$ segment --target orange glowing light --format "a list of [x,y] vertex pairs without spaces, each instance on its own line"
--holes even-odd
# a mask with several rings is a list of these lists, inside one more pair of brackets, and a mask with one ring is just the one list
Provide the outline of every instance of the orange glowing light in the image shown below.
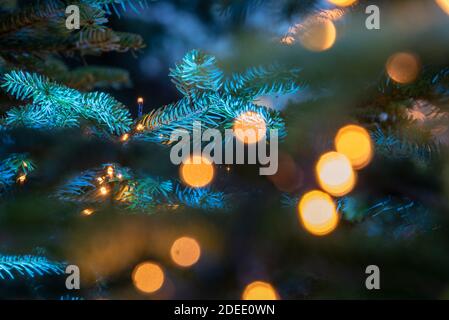
[[132,274],[132,279],[135,287],[142,292],[147,293],[153,293],[159,290],[162,286],[164,282],[165,278],[164,273],[162,269],[158,264],[150,262],[143,262],[135,267]]
[[142,97],[138,97],[137,101],[138,103],[139,104],[143,104],[144,100]]
[[447,14],[449,15],[449,0],[436,0],[436,2],[441,9]]
[[107,169],[107,174],[111,177],[114,175],[114,171],[113,167],[109,166]]
[[107,195],[109,191],[108,190],[106,187],[101,187],[100,189],[100,193],[103,195]]
[[343,7],[349,6],[354,4],[357,0],[329,0],[327,1],[333,4],[338,6]]
[[180,175],[182,180],[185,184],[196,188],[200,188],[205,186],[209,184],[213,180],[214,174],[215,169],[212,163],[208,158],[198,155],[194,155],[189,158],[181,165],[180,170]]
[[394,81],[401,84],[407,84],[412,82],[416,80],[420,71],[420,62],[417,56],[411,53],[404,52],[400,52],[393,55],[387,60],[386,67],[387,72],[390,78]]
[[305,229],[312,234],[318,236],[323,236],[332,232],[337,226],[339,220],[335,205],[332,199],[328,194],[318,190],[314,190],[305,194],[301,199],[298,207],[300,222]]
[[324,51],[330,49],[334,44],[336,40],[337,35],[337,31],[334,24],[331,20],[312,16],[305,21],[301,30],[298,30],[299,39],[302,45],[307,49],[311,51]]
[[81,212],[81,213],[86,216],[89,216],[93,214],[94,212],[94,210],[89,208],[85,209]]
[[200,245],[198,243],[195,239],[188,237],[181,237],[174,242],[172,246],[170,251],[171,257],[176,264],[183,267],[188,267],[193,265],[199,260],[201,253]]
[[242,296],[242,300],[279,300],[279,296],[278,294],[271,284],[261,281],[255,281],[246,286]]
[[316,172],[319,183],[323,190],[335,196],[342,196],[350,192],[354,188],[356,180],[355,174],[350,161],[345,155],[337,152],[329,152],[321,156],[316,166]]
[[136,130],[139,131],[143,131],[144,129],[144,125],[139,123],[136,127]]
[[248,111],[241,114],[235,119],[233,127],[236,138],[242,142],[248,144],[256,143],[264,138],[266,134],[266,123],[264,117],[258,113],[253,111]]
[[367,130],[362,127],[355,125],[347,125],[339,130],[336,136],[335,141],[335,145],[337,152],[345,155],[350,161],[352,165],[355,169],[360,169],[368,165],[372,158],[373,154],[373,148],[371,138]]
[[26,181],[27,176],[26,178],[26,174],[22,174],[24,175],[20,175],[17,179],[17,183],[18,181],[21,185],[22,184]]
[[129,138],[129,134],[127,133],[123,135],[122,134],[121,141],[123,141],[124,142],[128,140]]

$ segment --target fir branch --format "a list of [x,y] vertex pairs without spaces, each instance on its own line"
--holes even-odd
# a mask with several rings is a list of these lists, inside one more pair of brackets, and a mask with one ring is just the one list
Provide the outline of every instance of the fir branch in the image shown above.
[[434,153],[438,154],[439,150],[439,145],[431,141],[425,142],[409,137],[390,131],[385,132],[378,127],[378,128],[370,134],[376,146],[376,151],[392,159],[416,159],[423,162],[428,162]]
[[180,92],[187,96],[194,94],[198,91],[203,91],[208,90],[215,91],[219,90],[222,85],[223,73],[217,66],[217,63],[215,57],[206,54],[197,50],[192,50],[185,55],[181,63],[176,64],[175,68],[170,69],[170,76]]
[[205,210],[220,209],[224,209],[228,208],[227,200],[225,194],[222,192],[216,192],[212,190],[208,187],[204,188],[198,188],[182,187],[181,185],[177,185],[176,190],[176,196],[180,203],[192,208],[197,208]]
[[54,17],[63,17],[64,15],[65,6],[63,2],[58,0],[44,0],[37,3],[33,3],[18,11],[5,15],[0,16],[0,35],[3,36],[17,31],[23,28],[31,26],[40,23],[44,23],[50,20]]
[[64,265],[66,264],[51,261],[44,257],[28,255],[22,256],[15,256],[1,255],[0,253],[0,280],[14,280],[17,276],[33,278],[37,276],[64,274]]
[[35,170],[36,167],[33,161],[30,159],[28,154],[25,153],[21,154],[12,154],[4,160],[0,162],[0,192],[5,189],[10,185],[14,184],[17,178],[22,175],[26,176]]
[[137,14],[143,9],[147,8],[148,0],[82,0],[83,2],[96,7],[101,8],[105,10],[110,14],[114,11],[120,17],[120,10],[124,11],[126,12],[128,7]]
[[294,93],[299,90],[299,86],[296,82],[301,69],[284,70],[278,65],[272,65],[267,67],[262,67],[262,66],[249,69],[243,73],[233,75],[224,83],[224,91],[236,97],[251,101],[260,96],[269,95],[280,95]]
[[[185,130],[192,132],[194,121],[200,121],[204,129],[211,128],[222,129],[231,128],[235,119],[243,113],[250,111],[258,113],[264,119],[267,129],[267,136],[269,136],[269,129],[279,130],[279,137],[283,138],[286,134],[284,121],[280,116],[279,112],[260,106],[255,105],[249,97],[253,94],[258,94],[272,92],[284,93],[296,91],[297,87],[293,83],[293,79],[282,72],[278,72],[273,68],[268,71],[263,69],[256,69],[245,76],[236,75],[234,79],[240,79],[240,85],[232,86],[229,81],[227,86],[222,85],[223,74],[216,64],[215,58],[193,49],[186,55],[181,63],[171,70],[170,74],[177,88],[186,96],[179,101],[155,110],[144,116],[138,123],[145,128],[134,137],[137,139],[169,144],[171,133],[177,130]],[[245,95],[237,94],[237,86],[241,89],[247,90]],[[290,76],[296,72],[290,72]]]
[[87,66],[85,67],[80,67],[62,74],[56,75],[53,77],[58,81],[63,83],[69,87],[78,89],[79,90],[91,90],[95,88],[107,88],[111,87],[118,90],[124,86],[129,86],[131,83],[129,72],[120,68],[93,66]]
[[3,76],[3,82],[1,86],[10,94],[16,98],[22,100],[32,100],[33,104],[26,107],[12,109],[7,114],[6,123],[12,126],[26,126],[36,128],[74,127],[80,125],[80,118],[93,121],[99,126],[105,128],[112,134],[120,134],[129,131],[132,121],[128,110],[108,94],[96,92],[84,94],[78,91],[56,83],[43,76],[20,71],[11,71]]
[[189,207],[206,209],[217,208],[225,209],[224,193],[220,192],[214,192],[211,188],[198,189],[194,189],[183,187],[177,182],[157,177],[149,176],[138,177],[132,173],[130,169],[116,164],[105,164],[100,167],[95,169],[85,171],[70,180],[59,188],[55,194],[58,199],[77,203],[99,204],[105,201],[113,203],[126,209],[152,212],[156,209],[163,209],[169,207],[173,208],[182,205]]

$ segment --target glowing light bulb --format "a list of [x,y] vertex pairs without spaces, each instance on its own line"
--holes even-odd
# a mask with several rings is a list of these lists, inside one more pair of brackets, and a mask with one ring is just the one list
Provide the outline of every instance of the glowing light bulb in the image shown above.
[[87,209],[84,209],[81,213],[86,216],[89,216],[93,214],[94,212],[94,210],[89,208],[85,208]]
[[144,125],[139,123],[136,127],[136,130],[139,131],[143,131],[144,129]]
[[242,142],[248,144],[256,143],[264,138],[266,134],[266,123],[264,117],[258,113],[253,111],[248,111],[241,114],[235,119],[233,127],[236,138]]
[[171,257],[174,262],[180,266],[184,267],[188,267],[193,265],[199,260],[201,253],[200,245],[198,243],[195,239],[188,237],[181,237],[174,242],[172,246],[170,251]]
[[352,165],[355,169],[360,169],[368,165],[371,160],[373,156],[373,148],[371,138],[367,130],[362,127],[355,125],[347,125],[339,130],[336,136],[335,141],[335,145],[337,152],[345,155],[350,161]]
[[108,190],[106,187],[101,187],[100,189],[100,193],[103,195],[107,195],[109,191]]
[[261,281],[255,281],[246,286],[242,296],[242,300],[278,300],[279,296],[276,291],[271,284]]
[[114,173],[114,171],[113,167],[109,166],[107,169],[107,172],[108,176],[113,177]]
[[142,292],[147,293],[153,293],[159,290],[162,286],[165,280],[165,276],[163,270],[158,264],[150,262],[143,262],[135,267],[133,271],[132,276],[133,283],[136,288]]
[[122,141],[124,142],[128,140],[129,138],[129,134],[128,133],[124,133],[126,134],[122,135],[121,140]]
[[335,152],[329,152],[321,156],[316,166],[316,173],[318,181],[323,190],[335,196],[342,196],[350,192],[354,188],[356,180],[355,173],[348,158],[343,154]]
[[143,104],[144,100],[142,97],[138,97],[137,102],[139,104]]
[[305,48],[311,51],[324,51],[329,49],[333,46],[336,41],[337,31],[334,24],[331,20],[323,18],[312,16],[305,20],[302,30],[298,30],[298,36],[301,43]]
[[449,0],[435,0],[438,5],[445,13],[449,15]]
[[339,220],[335,205],[331,197],[322,191],[315,190],[305,194],[301,199],[298,208],[300,221],[302,225],[307,231],[316,236],[323,236],[332,232],[337,226]]
[[349,6],[354,4],[357,0],[329,0],[327,1],[333,4],[338,6],[343,7]]
[[24,174],[20,175],[17,179],[17,183],[18,181],[21,185],[22,184],[26,181],[27,176],[26,178],[26,174]]
[[407,84],[412,82],[416,80],[420,71],[420,62],[417,56],[411,53],[404,52],[400,52],[393,55],[387,60],[386,67],[387,72],[390,78],[394,81],[401,84]]
[[187,185],[197,188],[205,187],[207,185],[213,180],[215,170],[213,165],[211,161],[207,158],[200,155],[194,155],[189,158],[181,165],[180,170],[180,175],[183,182]]

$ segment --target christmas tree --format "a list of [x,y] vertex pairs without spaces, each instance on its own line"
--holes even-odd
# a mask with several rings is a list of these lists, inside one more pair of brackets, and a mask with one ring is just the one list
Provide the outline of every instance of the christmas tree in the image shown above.
[[[449,278],[447,252],[449,169],[447,162],[449,141],[449,80],[448,47],[449,1],[360,1],[344,0],[308,1],[197,1],[89,0],[68,1],[62,0],[22,1],[0,0],[0,202],[0,297],[36,299],[178,299],[213,298],[224,299],[371,298],[446,298]],[[172,138],[178,134],[195,138],[198,123],[202,130],[223,137],[207,158],[204,154],[205,140],[182,145],[189,151],[182,163],[174,163],[172,154],[179,142]],[[260,170],[268,164],[260,158],[250,161],[253,146],[266,149],[277,164],[274,174],[263,175]],[[367,284],[369,265],[381,273],[381,283]],[[234,143],[243,147],[220,163]],[[241,137],[239,129],[257,130],[257,135]],[[70,28],[67,21],[78,18],[79,28]],[[68,281],[68,276],[80,277],[81,285]]]

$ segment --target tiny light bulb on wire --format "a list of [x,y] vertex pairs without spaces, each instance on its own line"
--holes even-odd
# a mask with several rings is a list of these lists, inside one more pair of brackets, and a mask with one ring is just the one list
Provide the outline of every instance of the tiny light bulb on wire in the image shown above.
[[129,134],[127,133],[126,132],[123,136],[122,134],[121,141],[126,142],[129,138]]
[[83,210],[82,213],[84,216],[89,216],[93,214],[94,212],[94,210],[89,208],[87,208]]
[[139,118],[142,117],[143,113],[143,105],[144,101],[142,97],[140,97],[137,99],[138,107],[138,116]]
[[109,166],[107,169],[107,173],[109,177],[113,177],[114,173],[114,171],[113,167]]
[[17,181],[21,184],[23,184],[26,180],[26,174],[24,174],[20,175],[17,179]]
[[103,195],[107,195],[109,191],[108,190],[106,187],[101,187],[100,189],[100,193]]

